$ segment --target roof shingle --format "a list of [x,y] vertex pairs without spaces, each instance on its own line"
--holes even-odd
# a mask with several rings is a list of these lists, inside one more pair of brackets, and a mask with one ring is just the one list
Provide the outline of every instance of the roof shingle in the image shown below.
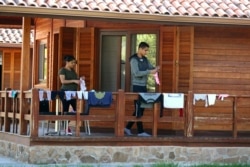
[[11,6],[30,7],[49,8],[77,10],[100,11],[109,12],[113,12],[146,14],[167,15],[190,16],[213,17],[243,18],[250,18],[250,4],[249,0],[0,0],[0,6]]
[[[0,28],[0,43],[18,44],[21,44],[22,42],[22,29],[12,29]],[[33,35],[33,29],[30,34],[31,43],[33,43],[34,36]]]

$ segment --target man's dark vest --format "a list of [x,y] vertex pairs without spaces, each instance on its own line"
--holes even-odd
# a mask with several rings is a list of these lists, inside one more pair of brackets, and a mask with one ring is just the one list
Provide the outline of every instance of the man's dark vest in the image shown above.
[[138,62],[138,67],[140,71],[144,71],[148,70],[149,66],[148,65],[148,59],[144,56],[141,57],[143,58],[140,58],[136,55],[138,54],[135,54],[130,57],[130,61],[133,59],[131,58],[135,58]]

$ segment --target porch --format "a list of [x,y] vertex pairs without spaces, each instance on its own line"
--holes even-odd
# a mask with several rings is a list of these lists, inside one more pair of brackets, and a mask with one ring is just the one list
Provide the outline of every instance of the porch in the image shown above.
[[[89,115],[82,114],[84,109],[85,101],[78,99],[77,103],[79,109],[75,114],[65,115],[59,115],[55,114],[43,115],[39,114],[39,97],[37,88],[32,90],[21,92],[17,91],[16,97],[13,97],[10,90],[1,91],[0,132],[0,140],[17,143],[28,146],[50,145],[57,146],[65,145],[70,146],[167,146],[182,146],[235,147],[244,147],[249,146],[250,130],[249,126],[250,114],[249,112],[250,106],[249,102],[250,96],[229,95],[222,100],[217,97],[214,105],[209,106],[205,106],[205,101],[196,101],[194,104],[194,93],[190,91],[185,96],[185,103],[183,111],[176,109],[170,109],[164,108],[162,117],[160,114],[160,103],[154,103],[153,109],[146,109],[143,117],[139,118],[131,116],[134,109],[134,100],[138,99],[138,94],[121,90],[112,93],[113,100],[111,106],[107,108],[91,107]],[[152,137],[137,137],[137,135],[129,136],[124,135],[124,128],[127,121],[140,121],[144,122],[146,131],[152,135]],[[69,126],[73,129],[73,136],[66,135],[63,126],[63,122],[70,120]],[[51,101],[50,110],[56,112],[60,111],[60,100]],[[84,121],[89,121],[90,125],[91,134],[85,133]],[[48,132],[53,132],[46,135],[48,121],[50,121],[50,128]],[[136,135],[136,123],[131,131]]]

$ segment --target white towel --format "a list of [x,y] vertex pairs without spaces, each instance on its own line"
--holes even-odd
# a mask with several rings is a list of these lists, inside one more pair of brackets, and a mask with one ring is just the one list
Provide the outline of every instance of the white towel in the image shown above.
[[164,108],[184,108],[184,94],[182,93],[163,93],[163,100]]
[[39,90],[39,100],[42,101],[44,100],[44,91],[43,90]]
[[65,91],[65,96],[67,101],[72,99],[72,97],[76,97],[76,91]]
[[77,95],[78,99],[82,99],[83,97],[83,91],[77,91]]
[[209,94],[207,95],[208,97],[208,105],[214,105],[215,103],[216,98],[216,94]]
[[50,101],[51,99],[51,91],[46,91],[47,95],[47,100]]
[[88,91],[84,91],[83,93],[85,101],[86,100],[88,100]]
[[196,102],[196,101],[203,100],[205,101],[205,107],[209,106],[208,105],[207,96],[207,94],[194,94],[193,103],[194,106]]

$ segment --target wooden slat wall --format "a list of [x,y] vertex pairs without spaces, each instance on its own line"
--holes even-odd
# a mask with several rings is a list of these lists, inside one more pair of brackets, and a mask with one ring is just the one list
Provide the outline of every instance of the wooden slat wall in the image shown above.
[[162,84],[161,83],[162,86],[160,91],[163,92],[173,92],[175,88],[174,71],[175,66],[174,62],[176,57],[176,27],[161,27],[160,32],[160,55],[161,69],[161,73],[159,73]]
[[20,78],[21,60],[21,49],[13,49],[9,50],[4,50],[3,52],[3,56],[2,75],[2,90],[6,89],[4,88],[9,88],[19,90],[20,88]]
[[250,94],[250,55],[250,28],[244,28],[240,27],[236,28],[212,27],[195,27],[194,32],[194,56],[193,79],[193,88],[194,92],[215,93],[226,93],[239,95]]
[[249,110],[250,112],[250,107],[249,98],[242,97],[238,97],[237,99],[236,108],[237,108],[236,113],[236,117],[235,115],[237,122],[237,130],[240,131],[249,131],[250,129],[250,114]]
[[208,130],[225,131],[229,131],[233,129],[232,125],[233,121],[233,100],[235,99],[227,97],[223,100],[219,100],[219,99],[216,100],[214,105],[206,105],[205,101],[196,101],[194,107],[194,130]]
[[46,38],[48,34],[51,30],[52,20],[48,18],[46,18],[38,19],[40,18],[36,19],[35,23],[36,25],[36,33],[35,31],[36,37],[35,35],[36,40],[38,39],[42,39]]
[[78,61],[77,67],[77,71],[80,77],[81,76],[85,76],[87,89],[90,90],[95,88],[94,83],[96,80],[97,79],[93,77],[97,77],[96,74],[95,70],[98,70],[98,65],[95,69],[94,66],[96,63],[96,59],[95,44],[96,42],[95,37],[96,39],[95,33],[95,29],[93,28],[80,28],[78,29],[77,30],[77,45],[76,50],[77,52],[76,57]]
[[186,93],[190,90],[191,85],[190,80],[191,82],[190,76],[191,78],[191,68],[193,52],[193,27],[179,27],[178,30],[178,53],[179,58],[178,59],[178,68],[176,73],[178,74],[177,83],[178,85],[177,92]]

